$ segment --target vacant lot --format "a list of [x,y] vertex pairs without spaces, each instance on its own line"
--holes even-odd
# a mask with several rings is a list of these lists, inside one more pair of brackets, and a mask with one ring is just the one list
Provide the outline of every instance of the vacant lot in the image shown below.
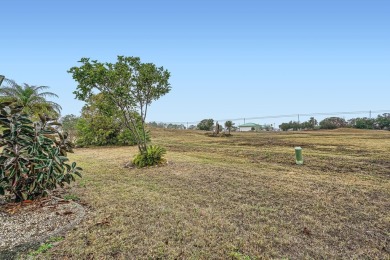
[[[310,258],[371,258],[388,259],[390,255],[390,132],[345,130],[285,133],[233,133],[232,137],[206,137],[203,132],[153,129],[152,136],[154,143],[165,146],[168,150],[167,158],[170,163],[164,167],[144,169],[131,169],[122,167],[138,150],[133,147],[77,149],[71,158],[84,168],[84,177],[65,192],[80,198],[89,210],[87,218],[77,229],[69,233],[63,241],[41,257],[46,258],[99,259],[105,258],[128,259],[142,258],[161,259],[238,259],[281,258],[295,259]],[[294,146],[302,146],[305,164],[301,166],[294,165]]]

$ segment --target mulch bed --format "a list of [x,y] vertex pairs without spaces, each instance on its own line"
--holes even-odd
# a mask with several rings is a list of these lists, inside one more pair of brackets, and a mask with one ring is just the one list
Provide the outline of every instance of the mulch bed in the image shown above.
[[80,205],[72,201],[68,201],[52,196],[50,197],[32,201],[25,201],[21,203],[10,203],[0,199],[0,259],[12,259],[19,253],[27,250],[38,245],[51,237],[64,235],[66,231],[70,230],[81,221],[85,214],[84,208]]

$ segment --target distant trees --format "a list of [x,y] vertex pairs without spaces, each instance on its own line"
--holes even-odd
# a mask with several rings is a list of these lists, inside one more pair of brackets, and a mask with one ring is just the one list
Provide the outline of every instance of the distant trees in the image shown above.
[[74,142],[76,138],[77,134],[77,125],[78,121],[80,118],[72,114],[68,115],[63,116],[65,117],[60,118],[60,122],[62,125],[61,127],[63,131],[68,133],[68,139],[72,142]]
[[382,115],[378,115],[376,120],[375,124],[379,129],[383,129],[390,130],[390,113],[385,113]]
[[291,128],[290,127],[289,123],[283,123],[279,125],[279,128],[283,131],[287,131]]
[[348,125],[345,119],[338,117],[330,117],[326,118],[319,123],[321,129],[335,129],[343,127],[345,127]]
[[214,120],[212,119],[203,119],[199,124],[198,122],[197,128],[198,130],[211,131],[213,130]]
[[375,124],[376,120],[372,118],[362,117],[364,118],[354,118],[348,121],[348,124],[353,127],[359,129],[375,129]]
[[324,129],[335,129],[344,127],[348,127],[360,129],[375,129],[390,130],[390,113],[384,113],[386,114],[379,115],[375,118],[369,118],[365,117],[361,118],[353,118],[347,121],[345,119],[338,117],[328,117],[319,122],[319,127],[317,121],[313,116],[308,121],[300,123],[293,121],[288,122],[290,123],[283,123],[279,125],[279,128],[284,131],[290,130],[307,129],[317,129],[315,128]]
[[184,124],[180,124],[164,123],[160,123],[162,122],[158,123],[153,121],[154,122],[149,122],[148,125],[154,127],[160,128],[175,129],[185,130],[186,128]]
[[287,123],[282,123],[279,127],[281,130],[286,131],[290,129],[295,130],[293,131],[298,131],[296,130],[301,129],[301,125],[297,122],[295,121],[291,121]]
[[264,124],[261,128],[263,129],[261,130],[268,131],[273,131],[273,129],[274,129],[272,125],[266,124]]
[[314,129],[318,124],[317,120],[313,117],[311,117],[308,121],[302,122],[300,125],[300,129]]
[[228,129],[229,134],[230,134],[232,127],[233,129],[234,123],[231,121],[229,120],[225,122],[225,128]]

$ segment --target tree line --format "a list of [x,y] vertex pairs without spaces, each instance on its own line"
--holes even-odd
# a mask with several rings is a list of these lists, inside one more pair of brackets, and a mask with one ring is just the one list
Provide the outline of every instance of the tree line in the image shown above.
[[330,117],[326,118],[319,122],[313,117],[312,117],[307,121],[301,123],[296,121],[292,121],[280,124],[279,127],[282,131],[294,130],[294,131],[298,130],[329,129],[334,129],[346,127],[361,129],[384,130],[390,130],[390,113],[383,113],[385,114],[379,115],[375,118],[360,117],[347,120],[343,118],[337,117]]

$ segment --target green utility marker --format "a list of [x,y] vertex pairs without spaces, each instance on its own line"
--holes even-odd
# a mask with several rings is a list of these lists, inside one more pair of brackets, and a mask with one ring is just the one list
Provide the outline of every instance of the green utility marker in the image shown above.
[[295,147],[295,154],[296,160],[296,164],[300,165],[304,164],[303,163],[302,148],[300,147]]

